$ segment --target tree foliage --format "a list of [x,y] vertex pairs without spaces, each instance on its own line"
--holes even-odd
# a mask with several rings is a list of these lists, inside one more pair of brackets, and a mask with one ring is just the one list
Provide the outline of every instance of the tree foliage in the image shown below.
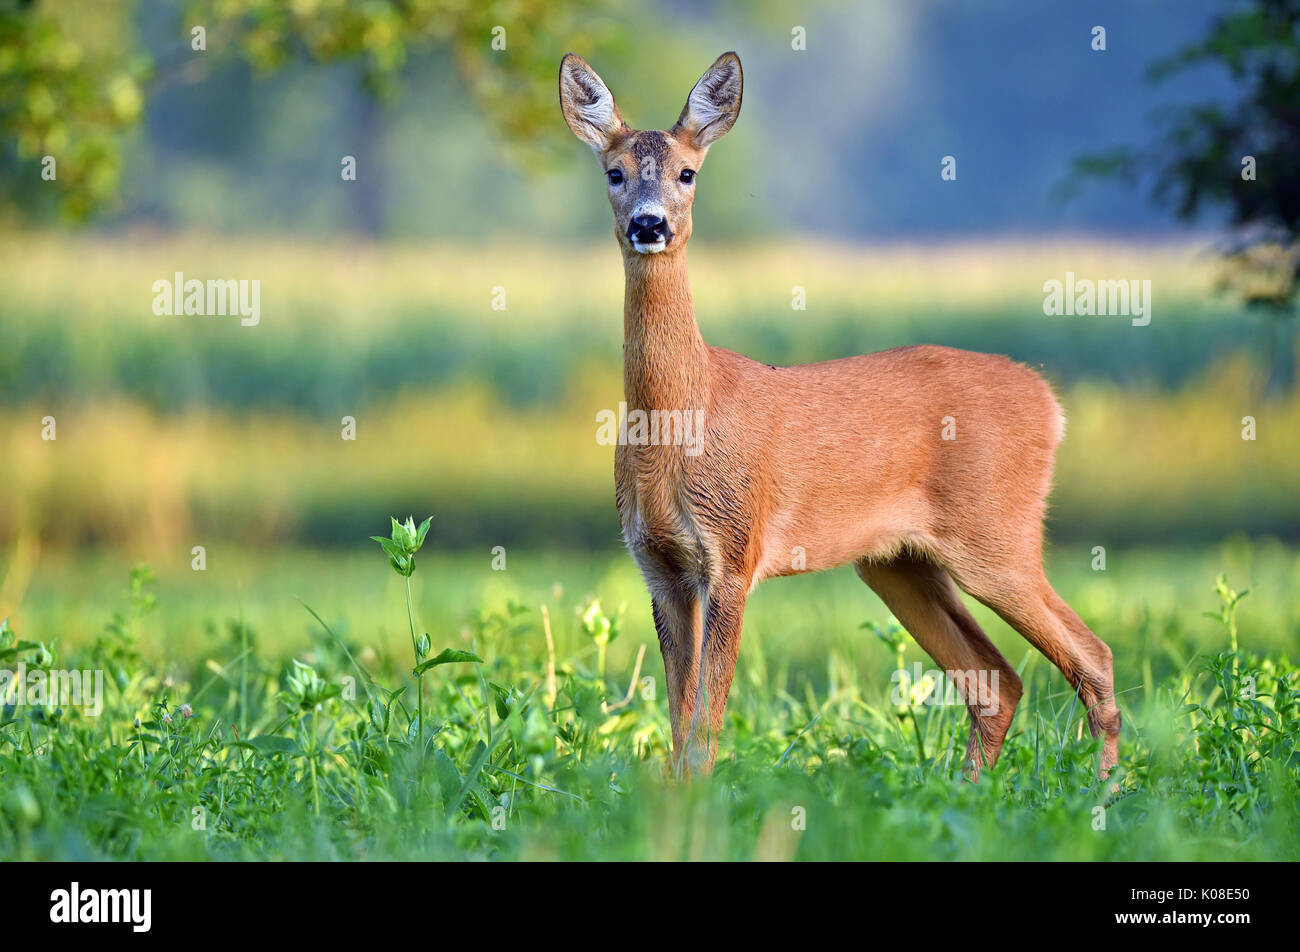
[[[121,138],[144,116],[149,95],[166,83],[199,81],[208,71],[194,68],[206,58],[238,56],[266,76],[293,62],[357,62],[367,89],[379,98],[393,97],[402,89],[403,70],[413,55],[429,50],[450,56],[473,98],[508,137],[528,149],[554,117],[555,73],[559,55],[573,44],[592,51],[607,47],[615,35],[606,0],[188,0],[176,6],[172,36],[160,50],[143,49],[136,35],[133,4],[93,0],[0,0],[0,202],[0,209],[20,217],[35,217],[56,205],[68,217],[82,220],[111,203],[121,177]],[[46,155],[54,158],[57,172],[51,181],[40,176]],[[195,49],[195,27],[203,27],[202,50]]]
[[[111,42],[103,48],[90,48],[70,36],[58,13],[39,3],[0,0],[0,159],[0,207],[30,214],[51,203],[45,200],[52,190],[60,196],[64,212],[80,218],[109,199],[116,187],[120,171],[119,134],[139,119],[142,106],[141,82],[149,68],[144,60],[114,50]],[[52,180],[41,178],[46,155],[54,160]],[[48,180],[54,190],[39,187]]]

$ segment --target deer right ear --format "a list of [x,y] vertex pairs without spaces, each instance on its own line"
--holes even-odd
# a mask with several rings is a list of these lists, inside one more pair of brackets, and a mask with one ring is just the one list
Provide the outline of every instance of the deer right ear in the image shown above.
[[562,112],[567,123],[575,135],[590,146],[598,155],[606,150],[614,140],[626,131],[627,127],[608,88],[597,74],[581,57],[571,53],[562,58],[559,74],[559,93]]

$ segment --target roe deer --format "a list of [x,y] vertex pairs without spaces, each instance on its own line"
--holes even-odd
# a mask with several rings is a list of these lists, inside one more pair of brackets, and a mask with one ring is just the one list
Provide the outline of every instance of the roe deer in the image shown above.
[[[625,271],[624,384],[627,412],[703,420],[703,440],[692,452],[670,440],[619,440],[615,462],[616,499],[623,535],[646,580],[666,671],[675,771],[711,772],[737,657],[746,598],[761,579],[850,564],[959,689],[973,721],[966,756],[972,778],[997,759],[1023,689],[1019,678],[964,606],[958,587],[991,608],[1058,667],[1079,694],[1094,736],[1106,735],[1098,773],[1105,778],[1116,764],[1121,717],[1114,700],[1111,651],[1052,589],[1041,568],[1042,527],[1055,453],[1064,431],[1063,413],[1049,386],[1032,370],[1007,358],[935,346],[916,346],[802,366],[774,367],[704,343],[696,322],[685,262],[697,173],[710,146],[734,125],[742,104],[742,69],[735,52],[721,55],[692,89],[676,124],[667,131],[635,131],[626,125],[607,86],[582,58],[569,53],[560,64],[559,91],[563,116],[574,134],[595,151],[606,179]],[[994,695],[976,697],[975,678]]]

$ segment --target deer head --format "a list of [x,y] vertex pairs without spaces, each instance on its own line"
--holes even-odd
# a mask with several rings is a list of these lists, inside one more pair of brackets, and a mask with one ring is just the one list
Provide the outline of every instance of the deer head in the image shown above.
[[569,53],[562,61],[559,74],[560,101],[564,118],[576,136],[593,148],[603,170],[614,215],[616,236],[625,254],[649,255],[682,249],[691,235],[696,177],[711,144],[731,129],[740,113],[742,95],[742,71],[738,56],[732,51],[720,56],[693,88],[675,125],[667,131],[637,131],[625,123],[607,86],[581,57]]

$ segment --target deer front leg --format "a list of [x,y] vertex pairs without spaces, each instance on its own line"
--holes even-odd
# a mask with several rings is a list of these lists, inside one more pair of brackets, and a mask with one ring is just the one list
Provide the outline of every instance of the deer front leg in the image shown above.
[[684,769],[689,726],[692,722],[699,678],[701,633],[699,597],[684,586],[664,584],[652,593],[652,611],[664,665],[672,735],[671,763],[674,776],[680,776]]
[[727,576],[710,582],[704,606],[700,676],[698,682],[686,759],[688,769],[693,773],[711,774],[716,759],[718,742],[724,720],[725,710],[738,656],[748,584],[739,576]]

